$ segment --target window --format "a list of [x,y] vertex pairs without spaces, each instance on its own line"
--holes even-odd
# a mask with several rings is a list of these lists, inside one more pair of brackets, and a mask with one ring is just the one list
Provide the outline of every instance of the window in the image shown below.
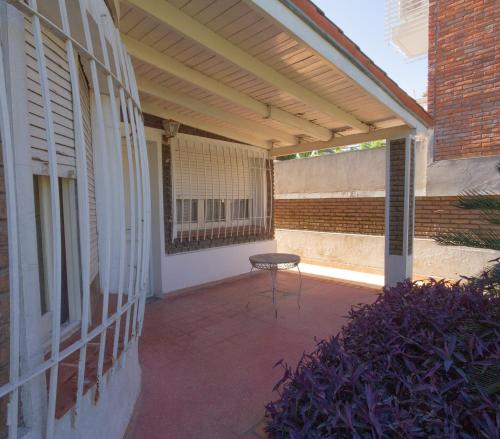
[[[227,244],[239,242],[234,237],[245,237],[262,235],[271,230],[270,201],[268,197],[269,180],[271,175],[267,151],[255,147],[183,134],[180,134],[170,141],[170,176],[172,188],[173,216],[176,220],[167,239],[167,244],[181,241],[194,242],[202,240],[218,240],[212,245],[221,245],[225,243],[223,239],[228,238]],[[183,247],[175,244],[174,251]]]
[[205,222],[218,222],[225,221],[226,217],[226,204],[225,200],[217,199],[209,199],[205,201],[204,205],[205,211]]
[[185,223],[198,223],[198,200],[194,199],[177,199],[176,202],[177,220],[177,224],[181,225]]
[[[80,318],[81,300],[81,288],[79,256],[79,251],[75,180],[67,178],[59,178],[59,200],[61,231],[60,241],[61,245],[61,297],[60,320],[66,334],[71,333],[77,326]],[[52,281],[52,230],[50,181],[49,176],[33,175],[38,262],[39,270],[40,298],[43,330],[45,339],[50,339],[52,307],[51,301]]]
[[245,220],[250,218],[250,199],[241,199],[237,200],[232,200],[232,209],[231,214],[233,219],[238,220]]

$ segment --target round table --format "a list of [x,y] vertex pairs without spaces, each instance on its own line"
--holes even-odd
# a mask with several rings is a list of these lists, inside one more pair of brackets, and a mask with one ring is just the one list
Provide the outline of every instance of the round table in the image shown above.
[[252,269],[265,270],[270,272],[272,284],[272,298],[276,319],[278,310],[277,305],[277,272],[281,270],[287,270],[295,268],[298,270],[300,283],[297,298],[297,304],[300,309],[300,303],[302,283],[302,278],[299,266],[300,261],[300,257],[299,255],[284,253],[267,253],[263,254],[259,254],[248,257],[252,267]]

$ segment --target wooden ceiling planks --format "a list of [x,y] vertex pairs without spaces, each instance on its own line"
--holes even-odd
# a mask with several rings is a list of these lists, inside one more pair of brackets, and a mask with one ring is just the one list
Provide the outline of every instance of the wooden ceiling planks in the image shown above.
[[[236,0],[168,0],[174,5],[190,16],[277,71],[367,123],[383,120],[395,121],[394,114],[355,84],[337,69],[301,43],[292,38],[271,21],[262,16],[243,1]],[[201,45],[172,30],[152,17],[148,17],[139,10],[125,4],[123,8],[120,26],[122,32],[194,69],[263,103],[274,106],[330,129],[344,128],[344,123],[320,112],[239,67],[227,59],[215,54]],[[138,75],[203,102],[257,122],[296,134],[301,131],[272,120],[263,121],[261,116],[200,88],[193,84],[134,60]],[[177,106],[175,111],[180,111],[181,106]]]

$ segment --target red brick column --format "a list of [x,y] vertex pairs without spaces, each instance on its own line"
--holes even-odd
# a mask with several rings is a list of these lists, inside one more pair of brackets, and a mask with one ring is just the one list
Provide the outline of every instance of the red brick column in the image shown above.
[[386,152],[387,156],[386,171],[385,227],[385,284],[393,285],[408,278],[412,278],[413,247],[415,198],[414,191],[414,157],[415,143],[413,138],[409,136],[405,138],[389,140]]

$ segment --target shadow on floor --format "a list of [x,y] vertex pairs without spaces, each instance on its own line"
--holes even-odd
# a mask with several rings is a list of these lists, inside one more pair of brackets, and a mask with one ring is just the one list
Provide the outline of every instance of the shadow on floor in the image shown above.
[[278,274],[279,289],[290,293],[279,293],[279,312],[276,320],[271,301],[269,274],[257,273],[248,277],[227,280],[216,285],[191,290],[174,297],[153,301],[147,304],[143,334],[140,343],[143,389],[132,436],[138,439],[231,438],[256,438],[263,434],[262,420],[266,403],[278,396],[271,391],[283,371],[272,366],[280,359],[292,364],[296,363],[304,351],[311,351],[315,345],[315,340],[327,337],[339,331],[351,306],[358,303],[368,303],[375,300],[378,289],[304,275],[300,311],[297,307],[296,292],[298,285],[298,276],[290,272]]

